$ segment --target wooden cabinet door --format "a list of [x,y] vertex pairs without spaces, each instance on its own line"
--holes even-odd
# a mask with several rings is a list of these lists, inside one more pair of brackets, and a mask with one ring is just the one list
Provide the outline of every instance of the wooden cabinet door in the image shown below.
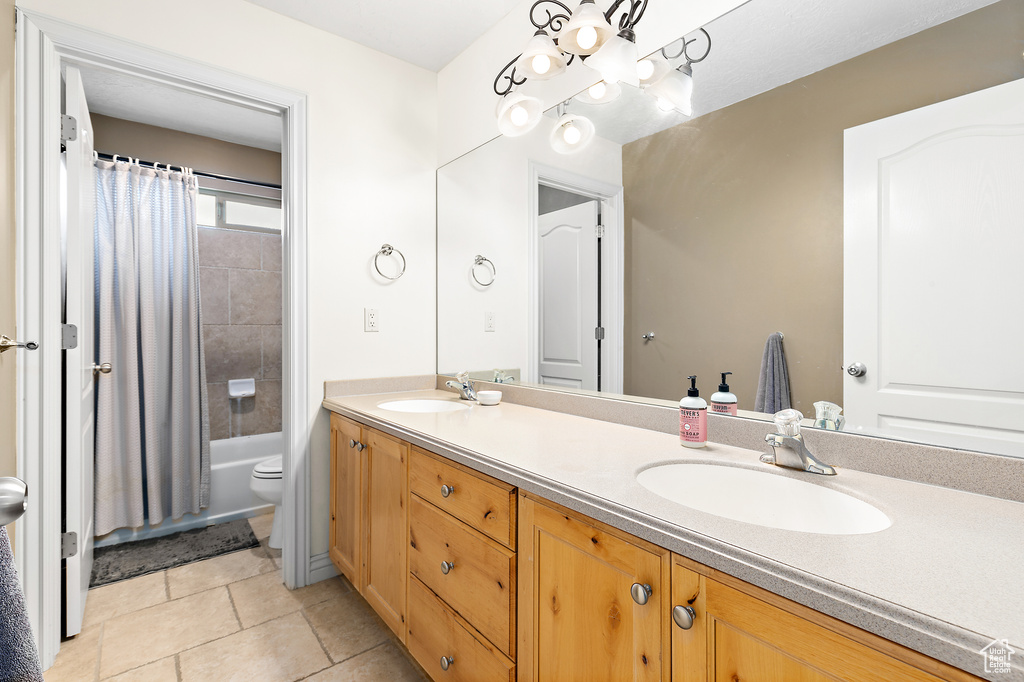
[[[529,498],[521,498],[520,510],[519,680],[537,682],[610,682],[670,680],[668,619],[664,616],[669,603],[669,552],[587,519],[542,505]],[[636,604],[630,594],[633,583],[651,585],[652,591],[645,605]]]
[[361,426],[332,413],[331,418],[331,499],[330,520],[330,558],[341,573],[347,577],[357,590],[361,588],[363,507],[362,502],[363,476],[363,451],[357,448],[361,441]]
[[407,556],[408,530],[408,471],[409,445],[372,429],[365,429],[366,462],[365,546],[363,556],[363,596],[404,643],[406,636],[406,596],[408,575]]

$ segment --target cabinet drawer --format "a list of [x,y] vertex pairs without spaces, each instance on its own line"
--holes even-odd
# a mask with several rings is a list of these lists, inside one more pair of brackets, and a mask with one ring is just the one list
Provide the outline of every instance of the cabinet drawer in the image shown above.
[[[410,479],[410,491],[463,521],[486,535],[511,548],[515,549],[516,531],[515,519],[516,497],[514,487],[479,474],[475,474],[414,448],[411,456]],[[445,486],[454,491],[445,496],[441,489]]]
[[[515,666],[489,643],[478,638],[463,620],[450,611],[434,594],[415,578],[411,578],[409,583],[408,606],[408,629],[407,646],[412,654],[432,679],[456,682],[515,682]],[[450,657],[451,663],[446,671],[441,668],[441,657]]]
[[[410,504],[409,572],[420,580],[505,654],[515,657],[515,580],[516,558],[512,552],[413,495]],[[453,564],[447,574],[441,569],[444,561]]]

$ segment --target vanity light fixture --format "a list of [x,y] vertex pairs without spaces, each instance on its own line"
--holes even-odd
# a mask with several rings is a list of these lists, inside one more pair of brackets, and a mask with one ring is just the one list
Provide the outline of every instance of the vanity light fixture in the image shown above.
[[679,53],[670,57],[664,47],[660,52],[666,63],[681,56],[686,60],[674,70],[670,69],[659,78],[655,79],[654,75],[658,68],[658,62],[653,63],[651,82],[646,89],[646,92],[657,99],[659,107],[665,111],[675,110],[687,116],[692,116],[693,71],[691,65],[704,60],[710,52],[711,46],[710,35],[703,28],[698,30],[705,36],[707,44],[705,51],[700,57],[691,57],[688,48],[699,39],[695,38],[688,40],[682,38],[682,46]]
[[586,104],[594,105],[607,103],[616,99],[621,93],[621,86],[617,83],[610,83],[600,80],[585,91],[575,96],[574,99]]
[[[540,108],[539,100],[527,97],[516,90],[530,79],[545,80],[559,75],[578,57],[581,62],[589,58],[597,61],[591,64],[602,73],[605,91],[589,94],[595,103],[611,101],[617,94],[612,86],[619,81],[638,84],[635,26],[642,18],[647,5],[646,0],[628,0],[613,0],[608,10],[602,13],[594,0],[584,0],[573,10],[559,0],[537,0],[530,8],[530,20],[536,30],[521,54],[512,59],[495,77],[493,90],[501,99],[497,109],[499,130],[506,135],[523,135],[537,125],[540,115],[534,116],[532,99]],[[612,26],[612,18],[621,8],[622,12],[618,20],[618,33]]]
[[559,105],[559,117],[550,135],[550,142],[553,150],[561,154],[572,154],[580,152],[589,145],[595,134],[595,126],[589,118],[581,115],[566,113],[568,102]]

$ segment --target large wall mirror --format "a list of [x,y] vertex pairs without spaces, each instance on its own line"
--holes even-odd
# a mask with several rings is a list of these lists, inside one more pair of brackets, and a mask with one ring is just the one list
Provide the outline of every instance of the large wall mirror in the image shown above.
[[[438,169],[438,372],[470,371],[477,378],[513,380],[559,390],[598,391],[631,399],[678,402],[694,374],[703,398],[717,391],[724,371],[742,417],[769,418],[779,400],[778,358],[785,361],[789,403],[811,422],[826,402],[842,408],[844,420],[819,423],[828,428],[1024,457],[1024,305],[1024,190],[1024,0],[893,3],[806,3],[753,0],[686,37],[698,55],[710,35],[708,58],[693,64],[693,116],[663,111],[651,93],[625,86],[615,100],[598,105],[585,91],[566,106],[594,122],[595,136],[582,152],[562,155],[550,144],[560,110],[551,110],[539,127],[521,138],[500,137]],[[681,65],[679,40],[662,53]],[[865,368],[858,377],[848,371],[856,362]]]

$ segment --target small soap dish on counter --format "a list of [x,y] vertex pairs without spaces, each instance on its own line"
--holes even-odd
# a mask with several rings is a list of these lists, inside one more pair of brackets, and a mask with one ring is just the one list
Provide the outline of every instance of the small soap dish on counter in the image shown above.
[[502,392],[495,390],[485,390],[483,391],[478,391],[476,395],[478,403],[485,406],[492,406],[497,405],[500,403],[502,396]]

